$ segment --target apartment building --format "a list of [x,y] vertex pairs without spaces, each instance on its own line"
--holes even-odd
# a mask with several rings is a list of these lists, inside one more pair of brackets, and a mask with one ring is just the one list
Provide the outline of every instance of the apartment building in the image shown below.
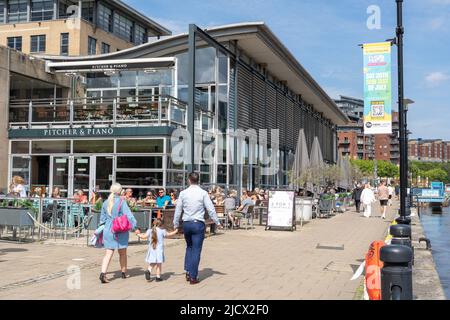
[[412,160],[424,161],[435,162],[445,162],[450,161],[450,141],[444,141],[440,139],[428,139],[424,140],[420,139],[409,140],[408,146],[409,144],[409,159]]
[[149,37],[158,37],[172,35],[169,30],[139,12],[123,2],[118,0],[0,0],[0,44],[32,55],[79,56],[102,54],[118,51],[148,42]]

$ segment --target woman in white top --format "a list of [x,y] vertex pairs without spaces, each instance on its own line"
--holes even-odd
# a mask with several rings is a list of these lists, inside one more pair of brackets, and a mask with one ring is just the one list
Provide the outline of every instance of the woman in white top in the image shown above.
[[27,196],[27,194],[25,186],[24,187],[25,182],[23,178],[19,176],[14,176],[12,179],[14,185],[13,192],[19,194],[19,197],[22,198],[26,198]]
[[370,186],[370,184],[366,184],[364,189],[361,194],[361,201],[364,205],[365,210],[364,211],[364,215],[366,218],[370,218],[371,214],[372,207],[372,203],[376,201],[374,192],[373,191]]

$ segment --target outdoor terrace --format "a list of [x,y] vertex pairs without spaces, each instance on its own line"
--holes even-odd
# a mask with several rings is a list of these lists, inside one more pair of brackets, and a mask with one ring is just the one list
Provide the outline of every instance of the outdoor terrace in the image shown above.
[[44,99],[22,100],[11,100],[9,108],[9,119],[10,127],[27,127],[29,128],[47,126],[73,126],[91,124],[102,124],[121,125],[134,124],[146,126],[158,126],[165,125],[186,126],[186,104],[179,100],[171,96],[163,95],[154,95],[152,96],[143,96],[102,98],[92,97],[69,99]]

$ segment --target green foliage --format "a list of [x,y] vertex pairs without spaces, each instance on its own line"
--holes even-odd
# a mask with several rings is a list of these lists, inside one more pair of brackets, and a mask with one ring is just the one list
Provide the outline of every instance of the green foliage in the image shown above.
[[431,181],[437,181],[446,183],[450,183],[450,162],[441,163],[439,162],[429,162],[411,161],[409,165],[410,171],[413,178],[421,177],[422,178],[427,178]]
[[[379,177],[394,178],[399,176],[399,167],[396,165],[388,161],[377,161],[377,169]],[[358,167],[365,177],[374,177],[374,172],[375,164],[373,160],[362,160],[356,159],[358,160],[351,160],[351,163],[357,167]]]
[[93,208],[94,211],[99,212],[101,211],[103,204],[103,202],[100,198],[95,204]]

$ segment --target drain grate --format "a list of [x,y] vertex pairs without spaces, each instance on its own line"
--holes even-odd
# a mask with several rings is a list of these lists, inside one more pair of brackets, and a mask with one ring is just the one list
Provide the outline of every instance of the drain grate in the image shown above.
[[317,243],[316,249],[331,250],[342,250],[340,251],[344,250],[344,246],[343,244],[338,246],[334,245],[323,245],[319,243],[318,245]]

